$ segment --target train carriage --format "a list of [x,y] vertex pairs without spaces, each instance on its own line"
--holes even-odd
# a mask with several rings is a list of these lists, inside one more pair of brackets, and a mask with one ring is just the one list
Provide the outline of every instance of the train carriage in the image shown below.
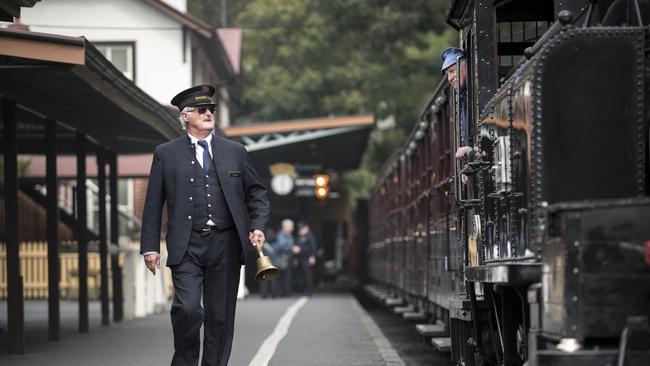
[[[429,315],[430,320],[445,324],[455,362],[465,365],[650,365],[650,209],[648,101],[648,27],[650,4],[643,0],[488,1],[451,0],[447,22],[458,30],[467,61],[467,126],[460,122],[460,91],[443,80],[436,89],[403,148],[389,159],[370,200],[371,243],[368,251],[370,278]],[[456,159],[454,153],[465,146],[473,152]]]

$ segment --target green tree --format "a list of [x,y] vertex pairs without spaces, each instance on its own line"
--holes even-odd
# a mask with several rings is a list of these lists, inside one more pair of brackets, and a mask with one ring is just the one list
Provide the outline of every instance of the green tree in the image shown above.
[[[394,127],[378,128],[372,133],[362,166],[366,173],[354,173],[348,180],[371,182],[368,177],[376,175],[390,154],[403,143],[404,138],[411,129],[440,78],[440,51],[456,42],[456,33],[443,22],[448,0],[230,0],[227,7],[231,26],[242,28],[244,32],[242,69],[245,104],[236,117],[236,123],[351,114],[372,113],[380,120],[395,120]],[[218,25],[221,0],[190,0],[188,4],[190,12],[213,24]]]

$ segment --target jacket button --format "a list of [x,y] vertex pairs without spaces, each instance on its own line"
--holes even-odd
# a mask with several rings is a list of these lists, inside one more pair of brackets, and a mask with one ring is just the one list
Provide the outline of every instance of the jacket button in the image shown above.
[[192,219],[192,216],[189,216],[187,217],[189,221],[190,220]]
[[209,175],[204,176],[207,178],[209,178]]
[[213,216],[211,214],[207,214],[209,215],[207,216],[211,218]]
[[194,182],[194,178],[190,178],[190,182]]
[[207,195],[207,197],[210,197],[211,196],[209,192]]
[[204,185],[207,187],[209,187],[209,184]]
[[194,198],[190,196],[189,199],[189,201],[192,201],[193,199]]
[[208,207],[212,207],[211,204],[208,204]]
[[193,165],[196,163],[192,160],[191,159],[191,164]]

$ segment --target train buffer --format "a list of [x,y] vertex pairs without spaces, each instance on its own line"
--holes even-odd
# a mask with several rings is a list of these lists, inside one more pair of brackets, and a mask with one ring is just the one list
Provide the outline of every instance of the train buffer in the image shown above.
[[431,339],[431,343],[434,348],[438,351],[442,353],[449,353],[451,350],[451,338],[449,337],[436,337]]

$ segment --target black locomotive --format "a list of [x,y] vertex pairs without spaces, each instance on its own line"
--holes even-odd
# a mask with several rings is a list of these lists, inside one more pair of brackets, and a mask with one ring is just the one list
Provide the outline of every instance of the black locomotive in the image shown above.
[[[388,161],[369,201],[368,275],[374,287],[402,299],[442,327],[451,344],[451,357],[456,364],[468,365],[650,365],[650,139],[649,135],[650,67],[650,3],[646,0],[451,0],[448,10],[447,22],[460,31],[460,46],[467,54],[467,123],[461,123],[460,88],[452,88],[445,79],[438,86],[403,148]],[[454,155],[465,148],[461,159]]]

